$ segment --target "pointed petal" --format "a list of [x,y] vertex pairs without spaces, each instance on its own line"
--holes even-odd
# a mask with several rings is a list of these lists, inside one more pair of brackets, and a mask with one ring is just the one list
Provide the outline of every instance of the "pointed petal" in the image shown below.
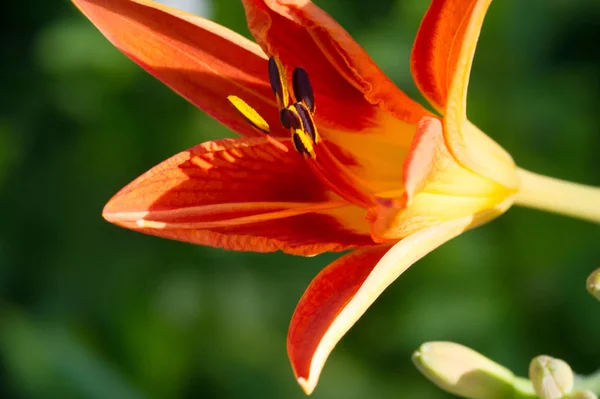
[[310,172],[301,156],[292,150],[289,140],[278,147],[265,138],[228,139],[204,143],[168,159],[131,183],[114,196],[105,207],[103,215],[107,220],[121,226],[156,236],[228,249],[262,252],[281,250],[292,254],[311,255],[327,251],[336,251],[372,244],[364,216],[364,211],[332,196]]
[[468,121],[466,113],[467,89],[475,50],[485,15],[492,0],[433,0],[421,24],[411,55],[411,69],[416,82],[421,91],[434,107],[444,114],[444,132],[450,151],[457,160],[466,167],[509,188],[515,188],[519,185],[515,165],[510,155],[491,139]]
[[461,41],[454,43],[460,50],[455,68],[452,74],[444,114],[444,135],[450,151],[458,161],[467,168],[491,179],[511,189],[516,189],[519,184],[516,166],[510,155],[495,142],[467,120],[466,110],[467,100],[467,92],[470,74],[477,43],[485,15],[492,0],[479,0],[474,3],[472,11],[464,22],[464,34]]
[[465,34],[465,29],[470,16],[476,3],[485,3],[489,4],[491,0],[480,1],[476,0],[432,0],[430,5],[422,21],[416,37],[411,56],[411,70],[416,83],[422,93],[437,110],[443,111],[446,105],[450,81],[455,72]]
[[386,110],[397,119],[410,123],[415,123],[428,112],[401,91],[388,79],[358,43],[329,15],[309,0],[243,0],[249,27],[256,40],[267,54],[279,57],[287,67],[290,76],[294,67],[301,66],[307,71],[315,90],[315,97],[317,110],[316,117],[320,125],[346,131],[367,129],[378,124],[381,110]]
[[[227,95],[235,95],[243,99],[263,115],[272,126],[279,127],[277,110],[267,79],[267,57],[256,44],[228,29],[208,20],[147,0],[73,0],[73,2],[114,45],[139,65],[186,99],[238,133],[246,135],[257,135],[253,129],[232,107],[227,100]],[[274,134],[288,134],[282,129],[275,129]]]
[[406,238],[393,246],[385,245],[357,250],[339,259],[321,271],[309,286],[300,301],[293,316],[288,335],[288,351],[294,371],[299,383],[306,393],[310,394],[315,387],[326,359],[337,343],[384,290],[411,265],[431,251],[468,228],[473,219],[469,216],[425,229]]

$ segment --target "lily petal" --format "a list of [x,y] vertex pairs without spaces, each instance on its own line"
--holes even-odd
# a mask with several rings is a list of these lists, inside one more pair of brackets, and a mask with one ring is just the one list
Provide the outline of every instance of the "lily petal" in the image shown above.
[[242,0],[245,8],[249,27],[256,40],[267,54],[277,56],[290,68],[301,66],[308,72],[314,87],[318,111],[316,117],[320,126],[332,127],[342,130],[363,130],[378,124],[378,106],[394,115],[396,119],[415,124],[426,112],[422,106],[411,99],[394,85],[377,66],[360,45],[329,15],[309,0]]
[[455,71],[465,34],[465,28],[475,5],[479,0],[432,0],[430,5],[422,21],[415,40],[411,56],[411,69],[413,77],[419,89],[432,105],[441,112],[445,109],[451,79]]
[[278,113],[267,78],[267,57],[256,44],[236,33],[211,21],[147,0],[71,0],[114,45],[139,65],[186,99],[235,131],[243,135],[253,135],[257,134],[242,117],[235,112],[227,100],[227,95],[235,95],[242,98],[264,116],[274,129],[271,134],[289,136],[288,132],[279,127]]
[[518,179],[514,162],[508,153],[490,138],[469,122],[466,113],[467,89],[475,50],[485,15],[492,0],[433,0],[422,22],[414,44],[411,59],[411,69],[415,80],[420,90],[433,106],[444,114],[444,133],[450,151],[459,162],[472,171],[491,179],[508,188],[518,188]]
[[248,138],[244,139],[227,139],[204,143],[174,156],[155,167],[131,183],[114,196],[104,208],[103,216],[109,221],[130,229],[166,238],[228,249],[268,252],[279,250],[298,255],[312,255],[328,251],[339,251],[364,245],[373,245],[363,211],[334,196],[312,174],[301,156],[294,151],[289,140],[275,146],[268,138]]
[[306,393],[310,394],[314,389],[326,359],[337,343],[384,290],[409,267],[432,250],[458,235],[469,227],[473,220],[471,215],[422,230],[400,241],[392,247],[385,245],[357,250],[339,259],[321,271],[309,286],[298,304],[292,319],[288,336],[288,351],[294,371],[299,383]]

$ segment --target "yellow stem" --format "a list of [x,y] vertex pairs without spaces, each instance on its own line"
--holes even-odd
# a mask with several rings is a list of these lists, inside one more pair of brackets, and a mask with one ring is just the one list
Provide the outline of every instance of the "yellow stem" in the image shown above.
[[523,206],[566,215],[590,221],[600,223],[600,187],[593,187],[561,180],[537,174],[521,169],[518,172],[520,177],[521,183],[520,189],[516,196],[515,204]]

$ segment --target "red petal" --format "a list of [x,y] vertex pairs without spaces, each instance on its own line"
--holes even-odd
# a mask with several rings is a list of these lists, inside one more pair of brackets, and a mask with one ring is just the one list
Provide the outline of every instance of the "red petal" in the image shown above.
[[518,179],[515,165],[510,155],[497,144],[468,121],[466,112],[467,102],[467,91],[472,63],[482,25],[491,0],[433,0],[423,20],[414,45],[411,60],[412,73],[418,86],[431,103],[444,115],[444,134],[450,153],[465,167],[509,188],[518,188]]
[[129,57],[154,76],[195,105],[240,134],[255,135],[255,131],[233,108],[225,98],[229,95],[235,95],[242,98],[258,111],[275,130],[275,134],[289,134],[279,127],[278,113],[268,81],[266,56],[256,44],[218,24],[147,0],[72,0],[75,4],[112,43]]
[[321,271],[313,280],[300,300],[297,306],[290,324],[288,335],[288,352],[295,374],[298,379],[302,378],[305,383],[309,378],[314,355],[323,337],[327,332],[332,322],[347,303],[356,293],[373,268],[385,254],[391,246],[382,245],[373,247],[356,250],[340,258]]
[[268,252],[279,250],[294,254],[311,255],[327,251],[338,251],[359,246],[372,244],[363,210],[333,197],[308,169],[302,157],[293,150],[289,141],[277,148],[267,138],[229,139],[204,143],[168,159],[134,181],[118,193],[106,206],[103,213],[106,219],[127,228],[162,237],[229,249]]
[[464,36],[468,21],[475,5],[480,0],[432,0],[428,10],[421,23],[413,48],[411,56],[411,65],[412,73],[418,87],[432,105],[442,112],[445,108],[451,81],[454,75],[455,71],[463,45]]
[[288,351],[295,374],[306,393],[310,394],[317,384],[319,376],[326,359],[337,343],[384,290],[390,284],[411,265],[431,251],[468,228],[474,219],[473,215],[424,229],[404,239],[393,246],[385,245],[357,250],[337,260],[326,268],[312,281],[300,301],[293,316],[288,335]]
[[243,0],[249,27],[255,38],[267,54],[279,57],[290,70],[300,65],[307,71],[313,83],[317,108],[316,120],[319,126],[354,131],[367,129],[380,124],[381,110],[390,111],[397,119],[414,124],[427,113],[420,105],[412,100],[396,87],[383,73],[368,55],[339,24],[325,12],[310,1],[302,0]]

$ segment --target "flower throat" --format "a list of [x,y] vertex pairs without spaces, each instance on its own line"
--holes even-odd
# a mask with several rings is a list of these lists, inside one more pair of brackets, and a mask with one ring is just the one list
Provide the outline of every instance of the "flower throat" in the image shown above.
[[[279,118],[283,127],[291,132],[291,140],[297,152],[302,155],[315,175],[334,192],[348,202],[366,209],[379,205],[385,205],[392,206],[393,200],[386,199],[376,196],[369,184],[357,176],[335,157],[322,140],[318,132],[314,119],[316,107],[313,89],[307,72],[301,67],[296,67],[292,74],[292,94],[290,92],[284,67],[278,58],[271,57],[268,62],[269,79],[279,110]],[[266,121],[258,112],[239,97],[232,95],[227,97],[230,102],[248,123],[261,133],[269,135],[270,127]],[[291,102],[291,96],[295,101]]]

